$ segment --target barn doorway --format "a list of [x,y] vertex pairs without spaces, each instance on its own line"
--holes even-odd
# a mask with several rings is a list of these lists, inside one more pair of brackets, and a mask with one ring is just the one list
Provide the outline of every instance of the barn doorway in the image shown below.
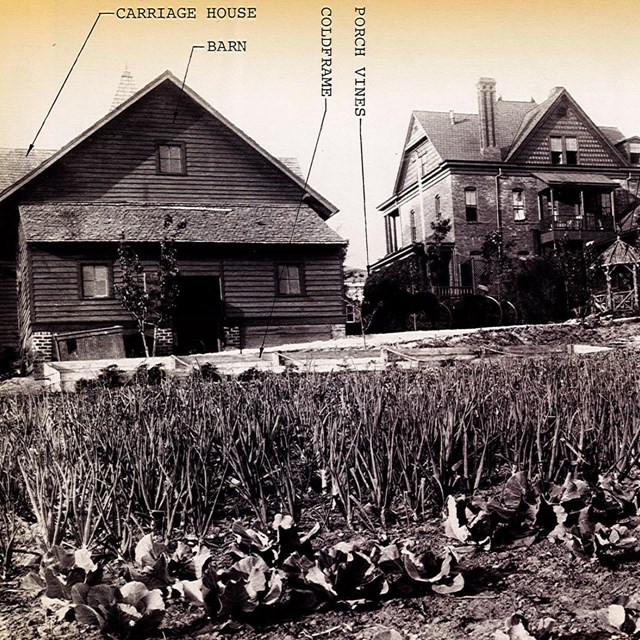
[[220,342],[222,319],[222,308],[219,277],[215,276],[179,276],[178,281],[178,293],[177,302],[174,314],[174,349],[176,354],[181,355],[215,352],[220,351]]

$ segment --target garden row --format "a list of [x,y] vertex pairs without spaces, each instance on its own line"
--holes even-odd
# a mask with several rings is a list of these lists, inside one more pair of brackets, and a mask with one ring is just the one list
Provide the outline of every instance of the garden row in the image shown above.
[[0,552],[5,569],[9,568],[18,517],[36,523],[45,549],[68,541],[80,547],[104,548],[120,556],[130,553],[135,541],[152,530],[167,541],[175,532],[188,533],[203,541],[219,519],[250,515],[265,526],[276,512],[288,513],[298,520],[308,506],[326,515],[339,511],[349,527],[357,523],[375,529],[400,521],[418,522],[441,506],[450,493],[469,492],[507,478],[514,468],[546,481],[561,481],[570,470],[593,482],[600,471],[627,471],[636,461],[640,419],[640,355],[632,353],[576,358],[514,360],[411,371],[322,375],[263,375],[254,380],[210,382],[199,378],[118,389],[94,389],[78,394],[56,394],[0,399]]

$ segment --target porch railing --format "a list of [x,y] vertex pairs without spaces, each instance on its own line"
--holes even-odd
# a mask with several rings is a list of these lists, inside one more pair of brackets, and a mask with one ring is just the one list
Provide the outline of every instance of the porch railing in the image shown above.
[[588,214],[584,216],[556,216],[553,218],[546,218],[541,221],[541,231],[560,230],[597,231],[612,231],[614,228],[614,220],[609,216]]
[[458,298],[466,295],[470,295],[474,294],[474,287],[450,286],[434,286],[433,291],[440,299]]
[[592,304],[594,311],[602,312],[611,311],[635,311],[635,306],[634,291],[633,290],[613,291],[610,294],[606,292],[592,295]]

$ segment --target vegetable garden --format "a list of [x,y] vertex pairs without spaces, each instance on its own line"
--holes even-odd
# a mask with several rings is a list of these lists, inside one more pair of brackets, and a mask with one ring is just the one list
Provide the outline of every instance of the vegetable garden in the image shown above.
[[[636,538],[638,487],[635,480],[640,449],[640,353],[627,351],[582,358],[568,357],[503,360],[407,371],[368,373],[256,375],[253,380],[207,380],[202,376],[113,389],[95,388],[79,393],[0,398],[0,559],[4,576],[14,575],[25,551],[21,531],[27,523],[37,535],[38,548],[28,550],[40,563],[22,582],[27,591],[38,595],[53,619],[91,626],[114,638],[157,634],[166,611],[178,601],[190,601],[217,631],[242,621],[260,625],[338,606],[357,608],[407,596],[438,597],[469,592],[471,582],[464,577],[466,556],[516,544],[561,543],[570,555],[602,563],[635,562],[640,551]],[[438,519],[444,511],[447,545],[439,549],[436,539],[410,540],[401,533]],[[613,602],[608,624],[633,634],[640,604]],[[514,617],[504,637],[553,637],[544,623],[527,635],[512,635],[526,623]],[[225,557],[213,539],[234,541]],[[352,539],[336,541],[335,532],[348,530]]]

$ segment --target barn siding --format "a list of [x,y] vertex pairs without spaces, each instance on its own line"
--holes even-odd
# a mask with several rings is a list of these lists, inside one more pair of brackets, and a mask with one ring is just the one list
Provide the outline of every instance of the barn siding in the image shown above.
[[[199,106],[183,96],[176,86],[168,81],[131,106],[119,116],[67,154],[32,182],[26,200],[33,202],[49,201],[68,202],[149,202],[205,204],[270,203],[297,204],[303,190],[228,128]],[[156,146],[158,142],[178,142],[186,144],[187,175],[161,175],[157,173]],[[173,122],[176,108],[179,116]]]
[[17,349],[19,341],[17,306],[17,289],[16,266],[15,262],[4,261],[0,261],[0,353],[7,348],[12,348]]
[[[341,250],[334,247],[287,248],[278,250],[259,247],[239,249],[224,247],[191,247],[178,246],[180,274],[185,276],[205,275],[220,276],[222,280],[226,324],[245,325],[263,325],[271,315],[274,331],[279,326],[344,324],[342,260]],[[104,245],[85,246],[53,245],[31,245],[34,325],[41,329],[59,330],[65,324],[79,329],[85,324],[89,326],[130,325],[132,320],[118,299],[85,299],[81,297],[79,264],[113,262],[114,284],[121,283],[121,273],[117,264],[115,247]],[[276,296],[275,264],[281,260],[298,262],[304,264],[305,296]],[[151,271],[157,268],[148,251],[142,251],[144,269]]]

